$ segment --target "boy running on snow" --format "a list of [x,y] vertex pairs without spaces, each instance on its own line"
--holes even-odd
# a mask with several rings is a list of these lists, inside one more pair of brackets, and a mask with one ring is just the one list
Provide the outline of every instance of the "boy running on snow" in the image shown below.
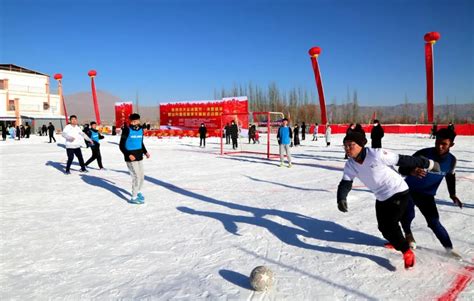
[[349,158],[345,165],[343,177],[338,187],[337,194],[338,209],[343,212],[347,212],[348,208],[346,199],[348,194],[352,188],[353,179],[357,177],[376,195],[376,215],[378,227],[382,234],[395,248],[403,253],[404,264],[406,269],[413,267],[415,263],[415,255],[411,249],[400,228],[399,223],[403,216],[405,215],[409,197],[408,190],[408,186],[401,176],[391,167],[395,165],[411,168],[428,168],[428,170],[439,171],[439,163],[420,157],[414,157],[395,154],[382,149],[374,149],[365,147],[367,140],[363,134],[357,132],[353,132],[345,136],[343,141],[345,151]]
[[80,128],[78,125],[77,115],[71,115],[69,124],[65,126],[62,135],[66,140],[65,145],[68,159],[65,174],[70,174],[70,167],[74,158],[74,154],[78,158],[81,168],[81,172],[87,172],[84,162],[81,150],[81,147],[85,147],[85,143],[84,139],[91,143],[93,145],[94,143]]
[[440,172],[427,172],[423,169],[419,168],[412,169],[399,167],[400,174],[408,175],[405,180],[409,187],[410,193],[410,198],[407,210],[407,214],[402,221],[402,226],[406,237],[413,249],[416,248],[416,243],[413,237],[410,226],[415,216],[414,206],[416,205],[425,218],[428,226],[431,229],[448,253],[456,257],[460,257],[453,249],[453,245],[447,231],[440,222],[439,215],[434,197],[443,179],[446,179],[449,195],[454,204],[462,208],[463,204],[456,195],[455,176],[456,157],[450,153],[450,149],[454,144],[456,133],[448,129],[444,128],[436,132],[435,147],[427,148],[417,151],[413,156],[420,157],[420,156],[437,161],[440,165]]
[[123,127],[119,147],[123,154],[129,171],[132,177],[132,196],[129,203],[138,204],[143,204],[145,199],[141,191],[144,180],[143,162],[142,162],[144,153],[147,158],[151,158],[143,143],[143,129],[140,123],[140,115],[134,113],[129,116],[130,124],[131,125]]
[[97,127],[97,123],[93,121],[93,122],[90,123],[90,127],[86,133],[88,137],[90,137],[94,142],[94,143],[91,147],[92,155],[85,164],[86,167],[96,159],[97,159],[97,162],[100,169],[103,169],[102,160],[100,149],[100,145],[99,140],[105,138],[98,132]]

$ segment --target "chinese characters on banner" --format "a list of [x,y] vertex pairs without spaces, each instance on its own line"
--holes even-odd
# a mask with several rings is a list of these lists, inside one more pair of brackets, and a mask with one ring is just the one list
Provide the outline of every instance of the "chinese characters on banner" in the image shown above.
[[128,119],[129,115],[133,113],[133,106],[132,102],[119,102],[115,103],[115,125],[118,129],[122,127],[124,123],[128,124]]
[[236,97],[232,98],[224,98],[221,100],[168,103],[160,104],[160,125],[167,126],[184,130],[196,130],[203,122],[209,131],[220,129],[221,114],[244,113],[244,115],[236,115],[226,116],[224,120],[224,125],[234,119],[239,127],[248,128],[248,101],[247,97]]

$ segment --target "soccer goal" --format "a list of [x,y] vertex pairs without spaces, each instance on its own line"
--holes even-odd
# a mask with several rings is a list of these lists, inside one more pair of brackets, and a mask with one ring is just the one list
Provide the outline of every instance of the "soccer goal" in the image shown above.
[[[250,154],[265,155],[269,159],[273,157],[279,157],[279,153],[277,137],[276,138],[278,129],[281,124],[284,114],[280,112],[252,112],[248,113],[236,113],[222,114],[220,127],[221,129],[221,137],[220,150],[221,155],[228,155],[246,153]],[[231,125],[232,120],[237,125],[239,130],[236,149],[234,146],[231,137],[226,136],[226,127]]]

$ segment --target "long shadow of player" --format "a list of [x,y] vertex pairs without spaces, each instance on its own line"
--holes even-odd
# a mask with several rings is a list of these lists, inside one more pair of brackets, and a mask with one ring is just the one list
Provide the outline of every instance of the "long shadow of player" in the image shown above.
[[261,179],[258,179],[250,176],[244,175],[246,177],[250,179],[251,180],[258,182],[273,184],[275,185],[298,190],[309,191],[315,191],[330,192],[330,191],[325,189],[307,188],[290,185],[282,183],[275,182]]
[[[227,214],[216,212],[198,211],[187,207],[177,207],[178,210],[184,213],[209,217],[220,221],[226,230],[235,235],[239,235],[237,223],[245,223],[258,226],[265,228],[283,242],[298,247],[318,251],[366,258],[391,271],[395,270],[395,267],[390,263],[388,259],[373,255],[331,247],[324,247],[307,243],[303,240],[312,239],[372,246],[383,246],[385,241],[376,236],[348,229],[334,222],[321,220],[296,213],[272,209],[265,209],[242,205],[219,200],[196,193],[146,175],[144,180],[167,189],[173,192],[205,202],[226,207],[230,209],[238,210],[253,214],[253,216],[244,216]],[[289,221],[299,228],[283,225],[266,218],[266,216],[275,216],[280,217]],[[118,170],[111,170],[121,173],[127,173],[126,171]]]
[[131,196],[131,194],[127,191],[114,185],[115,183],[109,180],[93,176],[82,174],[81,175],[81,179],[86,183],[93,186],[100,187],[107,190],[111,192],[120,198],[126,201],[128,201],[127,197],[125,196]]
[[[226,230],[235,235],[239,235],[237,223],[244,223],[259,226],[265,228],[283,242],[293,246],[317,251],[365,258],[373,261],[381,266],[390,270],[395,269],[387,259],[378,256],[361,253],[328,246],[320,246],[308,243],[304,240],[310,239],[357,244],[373,245],[374,241],[378,241],[377,245],[381,246],[384,242],[376,237],[366,234],[345,228],[335,223],[316,219],[294,213],[275,210],[262,209],[244,206],[254,210],[245,210],[254,214],[254,216],[233,215],[219,212],[198,211],[187,207],[177,207],[178,211],[194,215],[199,215],[215,219],[221,222]],[[290,221],[299,228],[283,225],[263,217],[267,216],[278,216]]]
[[[50,166],[56,169],[62,173],[64,173],[66,168],[66,164],[65,164],[58,162],[51,161],[47,161],[45,164],[46,166]],[[72,162],[71,166],[80,166],[79,163],[75,162]],[[97,168],[92,167],[88,167],[88,169],[92,169],[96,170]]]

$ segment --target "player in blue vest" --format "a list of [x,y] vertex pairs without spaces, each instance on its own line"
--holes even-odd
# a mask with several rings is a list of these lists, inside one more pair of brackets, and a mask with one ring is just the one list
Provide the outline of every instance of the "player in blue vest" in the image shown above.
[[86,133],[91,140],[95,143],[89,147],[91,147],[92,155],[87,161],[84,166],[87,166],[95,160],[97,159],[97,162],[100,169],[103,169],[102,160],[100,149],[100,145],[99,140],[105,138],[98,132],[97,127],[97,123],[93,121],[93,122],[90,123],[90,127],[87,131]]
[[143,159],[143,155],[150,159],[150,155],[143,144],[144,131],[140,124],[140,115],[134,113],[129,116],[129,127],[125,126],[122,130],[122,132],[119,146],[124,156],[127,166],[132,177],[132,196],[129,203],[138,204],[144,203],[144,197],[141,191],[144,180]]
[[416,248],[416,243],[413,237],[410,226],[415,216],[414,206],[416,205],[425,218],[428,226],[433,232],[449,254],[455,257],[460,257],[453,249],[453,245],[447,231],[440,222],[439,215],[434,197],[441,182],[445,177],[450,197],[454,204],[462,208],[463,204],[456,195],[455,176],[456,157],[450,153],[450,149],[454,144],[456,133],[449,129],[444,128],[436,132],[435,147],[427,148],[418,151],[412,156],[423,157],[436,161],[440,164],[440,172],[427,171],[421,168],[412,169],[406,168],[399,168],[400,173],[404,175],[408,175],[405,180],[409,187],[410,197],[410,201],[408,205],[406,218],[402,220],[402,225],[406,237],[412,248]]
[[399,224],[407,213],[406,211],[409,200],[409,187],[400,174],[393,169],[393,166],[403,166],[413,169],[417,167],[439,172],[440,168],[439,164],[433,160],[421,157],[415,157],[396,154],[380,148],[374,149],[365,147],[367,140],[364,134],[357,132],[353,132],[346,135],[343,141],[345,151],[348,157],[344,167],[343,177],[338,187],[337,194],[338,209],[343,212],[348,212],[347,199],[348,194],[352,188],[353,179],[357,178],[363,183],[375,194],[376,200],[375,208],[378,227],[382,234],[396,250],[402,252],[405,268],[409,269],[413,267],[415,263],[415,254],[410,247],[408,242],[404,236]]

